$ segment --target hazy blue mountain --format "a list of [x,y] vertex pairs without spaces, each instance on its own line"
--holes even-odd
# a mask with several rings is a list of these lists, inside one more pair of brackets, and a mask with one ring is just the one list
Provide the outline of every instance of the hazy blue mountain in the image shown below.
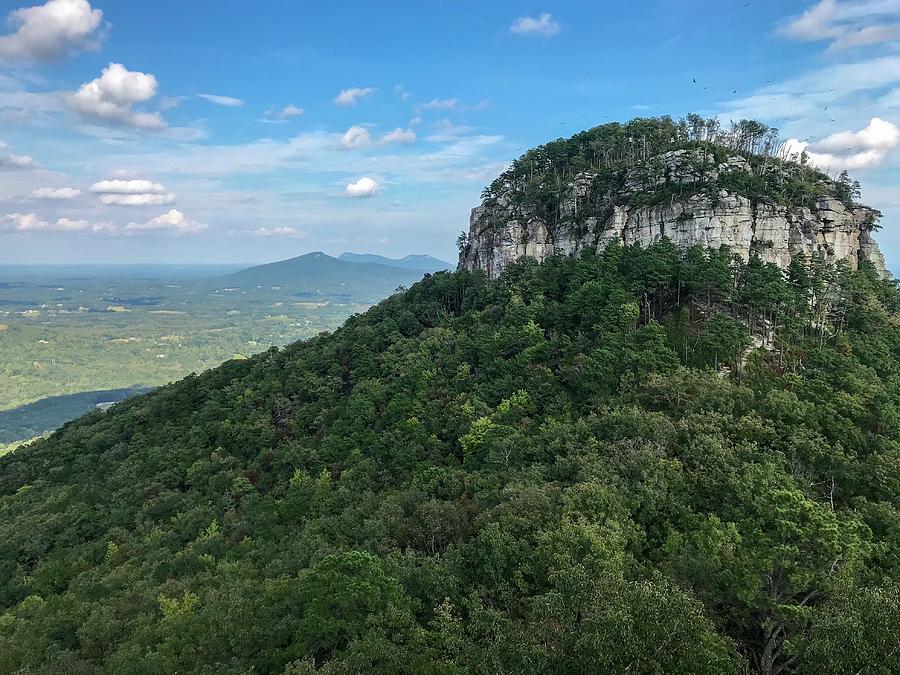
[[375,254],[346,252],[339,256],[340,260],[352,263],[372,263],[407,269],[411,269],[431,272],[445,270],[453,270],[455,265],[428,255],[408,255],[399,259],[395,259]]
[[347,262],[320,252],[314,252],[286,260],[252,267],[230,274],[216,278],[217,283],[244,288],[263,286],[283,286],[287,291],[304,296],[340,296],[358,302],[372,302],[380,300],[389,295],[400,286],[408,286],[422,278],[424,271],[379,264]]

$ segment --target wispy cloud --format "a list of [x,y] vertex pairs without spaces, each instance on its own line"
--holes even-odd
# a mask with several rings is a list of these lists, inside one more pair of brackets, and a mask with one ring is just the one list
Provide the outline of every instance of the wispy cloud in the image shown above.
[[556,35],[561,32],[561,27],[559,23],[555,21],[550,13],[543,13],[536,17],[525,16],[517,18],[509,27],[509,31],[514,34],[522,36],[543,36],[547,37]]
[[219,106],[228,107],[239,107],[244,105],[244,101],[238,98],[227,96],[204,93],[196,95],[200,98]]
[[892,41],[900,38],[900,3],[896,0],[820,0],[802,13],[788,18],[778,28],[778,33],[787,38],[804,41],[829,41],[831,49],[839,50]]
[[404,144],[408,144],[413,143],[416,139],[416,133],[411,129],[403,129],[398,127],[393,130],[383,135],[380,142],[383,144],[391,144],[395,143]]
[[261,227],[253,231],[252,234],[259,237],[278,237],[301,238],[305,237],[306,233],[290,226],[282,226],[278,227]]
[[430,101],[422,103],[415,106],[415,112],[419,113],[427,111],[448,110],[456,108],[459,104],[459,100],[456,98],[450,98],[442,99],[434,98]]
[[342,106],[351,106],[355,105],[361,100],[366,98],[376,91],[376,88],[372,87],[366,87],[364,88],[353,88],[342,90],[334,99],[335,104]]
[[294,118],[302,116],[305,112],[305,109],[291,104],[285,106],[269,108],[265,113],[261,121],[267,122],[284,123]]
[[78,197],[83,193],[80,189],[69,187],[61,187],[57,188],[47,187],[33,189],[31,193],[31,197],[37,199],[64,200],[71,200]]

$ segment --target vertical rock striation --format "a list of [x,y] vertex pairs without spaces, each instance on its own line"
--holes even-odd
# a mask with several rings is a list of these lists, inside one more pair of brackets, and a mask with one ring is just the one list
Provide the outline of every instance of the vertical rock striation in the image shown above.
[[887,275],[884,259],[872,234],[879,213],[845,198],[837,183],[820,175],[813,194],[796,196],[793,207],[759,193],[759,185],[776,184],[791,167],[790,163],[772,161],[755,167],[743,156],[730,154],[717,163],[711,152],[696,149],[668,151],[627,169],[613,187],[597,173],[586,171],[559,185],[548,219],[547,208],[529,201],[519,190],[509,185],[472,210],[467,237],[461,246],[459,266],[466,269],[481,269],[496,278],[511,262],[526,256],[541,261],[554,254],[573,255],[584,249],[598,250],[613,242],[646,246],[666,236],[679,246],[719,247],[725,244],[746,261],[754,251],[764,260],[786,269],[795,255],[818,256],[831,261],[845,260],[854,269],[867,260],[882,274]]

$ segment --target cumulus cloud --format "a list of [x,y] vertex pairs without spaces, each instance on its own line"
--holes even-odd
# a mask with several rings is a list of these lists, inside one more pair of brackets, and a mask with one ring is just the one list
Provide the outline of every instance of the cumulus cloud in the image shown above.
[[347,185],[346,190],[347,195],[351,197],[372,197],[377,191],[379,187],[378,183],[372,179],[367,177],[363,177],[358,180]]
[[892,123],[876,117],[863,129],[856,131],[843,131],[832,134],[816,142],[807,142],[792,138],[786,142],[786,151],[790,154],[806,153],[811,163],[823,170],[856,169],[871,167],[880,163],[891,149],[900,144],[900,129]]
[[39,164],[31,157],[26,155],[20,155],[11,153],[7,150],[9,146],[4,142],[0,140],[0,169],[18,170],[38,168]]
[[286,226],[274,227],[273,228],[261,227],[254,231],[253,234],[260,237],[290,237],[294,238],[306,236],[304,232],[300,231],[295,228]]
[[106,205],[129,206],[160,205],[173,203],[175,196],[158,182],[142,179],[114,179],[96,182],[91,187],[91,191],[99,195],[100,201]]
[[370,136],[368,130],[364,127],[357,125],[353,125],[342,136],[340,142],[342,147],[349,150],[362,148],[368,146],[370,142]]
[[48,0],[45,4],[17,9],[8,14],[7,21],[15,32],[0,37],[0,59],[43,61],[49,61],[78,51],[97,50],[100,41],[99,30],[103,14],[101,10],[92,8],[88,0]]
[[167,213],[163,214],[143,223],[132,222],[125,226],[126,232],[130,233],[151,232],[155,231],[170,232],[177,234],[191,234],[199,232],[207,228],[207,225],[195,222],[186,218],[182,212],[176,209],[171,209]]
[[342,90],[334,100],[335,104],[342,106],[351,106],[356,105],[358,101],[367,97],[376,91],[376,89],[372,87],[366,87],[364,88],[353,88]]
[[220,106],[229,107],[239,107],[244,105],[244,101],[238,98],[226,96],[203,93],[196,95],[200,98]]
[[50,226],[47,222],[43,221],[34,213],[11,213],[3,217],[4,229],[20,232],[33,231],[45,229]]
[[838,0],[821,0],[801,14],[790,17],[779,26],[778,31],[783,37],[803,41],[831,41],[830,49],[845,49],[896,40],[900,37],[900,4],[894,0],[856,0],[839,2]]
[[71,106],[84,117],[96,121],[113,123],[145,129],[162,129],[167,125],[158,112],[142,112],[133,110],[136,104],[145,102],[156,96],[158,84],[154,75],[136,71],[130,71],[120,63],[110,63],[102,72],[100,77],[84,84],[70,98]]
[[522,36],[540,35],[543,36],[553,36],[558,34],[561,30],[559,23],[555,21],[550,13],[543,13],[538,17],[518,17],[512,24],[509,29],[511,33]]
[[44,221],[34,213],[13,213],[0,218],[0,230],[11,232],[78,232],[82,231],[101,232],[110,232],[116,229],[110,222],[95,223],[84,220],[75,220],[62,217],[53,222]]
[[140,179],[114,179],[112,180],[105,180],[94,183],[91,187],[92,191],[98,193],[125,194],[161,193],[165,192],[165,188],[160,183],[148,180]]
[[404,144],[409,144],[414,142],[416,138],[416,133],[411,129],[403,129],[397,126],[397,128],[383,135],[381,139],[381,144],[391,144],[395,143]]
[[0,154],[0,169],[4,169],[17,170],[38,168],[39,164],[31,157],[27,155],[7,154]]
[[80,189],[69,187],[61,187],[57,188],[46,187],[33,189],[30,195],[34,198],[39,199],[62,200],[69,200],[74,199],[82,194]]

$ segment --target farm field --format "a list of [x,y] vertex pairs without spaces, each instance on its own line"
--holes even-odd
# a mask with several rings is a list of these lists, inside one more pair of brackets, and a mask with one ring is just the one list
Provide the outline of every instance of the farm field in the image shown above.
[[323,292],[250,284],[245,287],[219,284],[220,274],[235,270],[222,267],[144,266],[140,269],[105,267],[15,267],[0,267],[0,412],[52,397],[111,389],[154,387],[179,379],[192,372],[198,373],[232,358],[243,358],[276,345],[282,345],[334,329],[350,315],[371,306],[350,293]]

